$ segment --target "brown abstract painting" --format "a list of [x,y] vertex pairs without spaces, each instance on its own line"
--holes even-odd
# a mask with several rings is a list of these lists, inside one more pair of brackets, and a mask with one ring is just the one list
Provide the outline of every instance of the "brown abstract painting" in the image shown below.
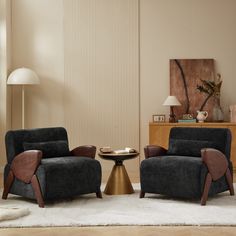
[[[183,114],[191,114],[195,118],[197,114],[197,110],[201,110],[200,109],[206,98],[206,96],[204,93],[200,93],[197,88],[201,83],[201,80],[215,81],[215,74],[214,59],[170,59],[170,95],[175,95],[182,105],[174,108],[175,113],[177,119],[182,119]],[[211,97],[204,106],[203,110],[208,112],[208,116],[207,121],[212,121],[212,114],[215,101],[213,97]]]

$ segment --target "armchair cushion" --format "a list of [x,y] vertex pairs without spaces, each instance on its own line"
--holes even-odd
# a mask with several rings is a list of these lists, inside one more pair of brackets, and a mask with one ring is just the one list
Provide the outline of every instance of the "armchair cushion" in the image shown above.
[[38,176],[42,190],[45,199],[57,199],[64,198],[77,195],[90,193],[99,191],[101,182],[101,167],[99,161],[93,159],[88,157],[84,157],[66,156],[68,157],[51,158],[43,159],[40,166],[35,174]]
[[[146,160],[141,163],[142,179],[142,189],[146,192],[160,193],[172,196],[179,197],[187,198],[200,197],[201,184],[201,180],[200,175],[202,166],[202,162],[200,158],[187,156],[162,156],[160,157],[153,157]],[[159,184],[156,184],[157,180],[159,181]],[[191,186],[191,188],[188,187]]]
[[167,152],[167,155],[175,155],[186,156],[201,157],[201,149],[206,148],[215,148],[215,147],[214,143],[210,141],[200,140],[194,140],[176,139],[170,139],[169,144],[169,148]]
[[[43,199],[48,200],[53,199],[57,199],[68,198],[82,194],[86,194],[100,191],[101,177],[101,166],[99,161],[93,159],[88,157],[82,157],[68,156],[66,157],[52,158],[48,158],[42,159],[41,164],[37,170],[36,175],[40,183]],[[30,184],[26,184],[16,178],[11,188],[11,193],[22,196],[27,198],[34,199],[35,197],[34,193]],[[10,165],[6,165],[4,173],[5,179],[10,168]]]
[[[206,176],[208,172],[206,165],[202,162],[201,158],[188,156],[161,156],[159,157],[152,157],[147,159],[141,163],[141,172],[142,176],[141,183],[141,188],[144,192],[164,194],[166,195],[183,198],[200,198],[202,194],[204,186]],[[214,182],[211,187],[209,192],[209,196],[212,196],[219,192],[225,191],[228,189],[228,185],[225,182],[225,178],[223,177],[219,180]]]
[[69,148],[68,146],[68,142],[64,140],[60,140],[56,141],[40,142],[24,142],[23,145],[24,151],[31,150],[38,150],[42,151],[43,155],[43,158],[60,157],[65,156],[69,156],[70,154]]

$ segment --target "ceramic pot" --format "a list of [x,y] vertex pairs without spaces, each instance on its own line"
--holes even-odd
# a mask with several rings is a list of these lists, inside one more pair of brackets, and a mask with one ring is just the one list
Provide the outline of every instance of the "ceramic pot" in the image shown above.
[[196,117],[199,123],[200,122],[204,122],[205,120],[208,116],[208,112],[206,111],[197,111],[197,117]]

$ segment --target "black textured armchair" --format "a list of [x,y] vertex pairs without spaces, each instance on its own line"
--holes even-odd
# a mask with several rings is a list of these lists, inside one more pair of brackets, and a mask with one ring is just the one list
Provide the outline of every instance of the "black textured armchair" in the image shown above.
[[7,163],[4,170],[4,189],[2,198],[6,199],[9,193],[18,195],[32,199],[36,199],[40,207],[44,207],[44,201],[52,199],[67,198],[82,194],[95,193],[100,198],[102,197],[100,189],[101,181],[101,166],[99,161],[95,160],[96,146],[81,146],[76,148],[71,151],[69,149],[67,133],[65,129],[61,127],[54,127],[52,128],[44,128],[24,130],[8,131],[5,138],[6,143]]
[[187,198],[201,198],[201,205],[205,205],[208,197],[224,191],[229,190],[231,195],[234,195],[234,191],[232,181],[232,164],[230,160],[231,137],[231,133],[229,129],[213,128],[198,128],[176,127],[171,129],[169,139],[169,145],[168,150],[162,147],[151,145],[145,147],[144,150],[146,159],[141,162],[140,173],[141,190],[140,194],[140,198],[144,197],[146,193],[155,193],[167,195],[174,197]]

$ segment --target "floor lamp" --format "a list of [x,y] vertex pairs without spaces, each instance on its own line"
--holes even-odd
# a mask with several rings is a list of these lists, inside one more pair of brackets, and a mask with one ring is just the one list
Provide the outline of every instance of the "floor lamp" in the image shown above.
[[21,85],[22,87],[22,129],[26,128],[25,127],[24,123],[25,121],[25,85],[32,85],[39,84],[40,82],[39,78],[35,72],[30,69],[26,68],[21,68],[14,70],[9,76],[7,82],[8,85]]

